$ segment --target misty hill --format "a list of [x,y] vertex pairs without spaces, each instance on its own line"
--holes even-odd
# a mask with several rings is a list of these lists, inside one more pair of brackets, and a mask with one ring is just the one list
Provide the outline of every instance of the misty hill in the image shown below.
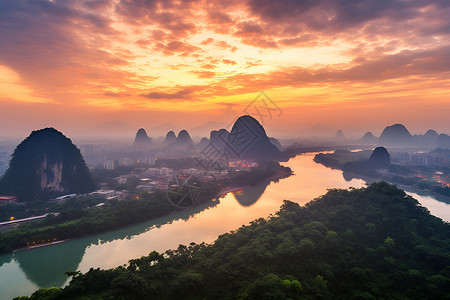
[[438,144],[439,134],[434,130],[430,129],[423,135],[414,135],[413,138],[415,142],[415,144],[417,144],[425,146],[434,146]]
[[218,130],[214,130],[210,132],[210,140],[211,142],[217,149],[222,150],[223,150],[228,141],[229,137],[229,132],[225,129],[222,129]]
[[204,149],[209,143],[209,139],[205,137],[203,137],[196,146],[199,149]]
[[437,145],[441,147],[450,147],[450,136],[449,136],[446,134],[440,134],[436,142]]
[[411,134],[405,126],[401,124],[396,124],[391,126],[387,126],[383,131],[379,139],[379,143],[384,145],[401,146],[416,146],[439,147],[450,147],[450,137],[445,134],[438,134],[435,130],[431,129],[427,131],[424,135],[416,135],[412,136]]
[[186,130],[181,130],[178,135],[175,142],[175,146],[179,147],[183,147],[193,145],[193,142],[189,134]]
[[373,150],[373,151],[369,159],[369,164],[372,168],[376,169],[380,169],[387,168],[390,164],[390,155],[385,147],[378,147]]
[[166,134],[164,142],[165,144],[169,144],[175,142],[177,138],[174,132],[175,131],[170,131]]
[[35,293],[30,299],[125,299],[356,299],[449,299],[450,233],[449,224],[431,215],[418,201],[392,185],[380,181],[359,189],[331,189],[324,195],[302,206],[290,201],[284,201],[279,211],[267,219],[260,218],[238,229],[222,235],[212,244],[198,244],[182,245],[163,254],[152,252],[147,256],[130,260],[128,265],[108,270],[91,269],[85,274],[73,273],[71,282],[62,289],[43,289]]
[[83,158],[79,150],[72,142],[72,141],[54,128],[46,128],[40,130],[34,131],[23,141],[17,146],[14,152],[8,169],[0,182],[0,193],[19,196],[19,201],[28,201],[47,198],[58,195],[72,193],[84,193],[93,191],[96,188],[94,182]]
[[385,128],[380,136],[380,141],[382,144],[397,145],[409,145],[412,141],[412,136],[405,126],[401,124],[393,124],[395,125],[388,126]]
[[353,152],[346,150],[337,150],[332,153],[320,153],[315,156],[314,161],[322,164],[328,167],[333,168],[344,170],[344,175],[347,173],[358,174],[370,177],[377,178],[379,174],[379,169],[388,169],[390,165],[390,155],[385,147],[378,147],[371,151],[363,151]]
[[150,137],[148,136],[146,131],[142,128],[140,128],[137,133],[135,138],[134,145],[136,147],[143,147],[148,146],[150,145],[152,141]]
[[368,176],[376,177],[378,173],[377,170],[382,169],[387,169],[390,164],[390,155],[385,147],[376,147],[373,151],[368,160],[349,162],[345,163],[342,169],[345,173],[346,172]]
[[439,136],[439,134],[434,130],[431,129],[429,130],[425,133],[424,137],[432,141],[438,140],[437,139]]
[[254,118],[248,115],[246,115],[238,118],[236,122],[235,122],[229,135],[226,151],[229,158],[253,159],[260,160],[270,160],[279,158],[282,152],[274,145],[270,141],[262,125]]
[[374,144],[378,142],[378,138],[375,137],[372,133],[373,132],[368,132],[364,134],[364,136],[358,141],[364,144]]
[[347,139],[342,130],[340,129],[336,132],[335,139],[339,141],[343,141]]

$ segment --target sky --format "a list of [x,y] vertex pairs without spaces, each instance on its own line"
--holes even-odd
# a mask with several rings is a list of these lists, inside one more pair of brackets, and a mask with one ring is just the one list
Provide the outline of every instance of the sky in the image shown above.
[[270,132],[294,135],[300,130],[320,123],[331,128],[371,130],[378,135],[387,124],[403,123],[414,133],[423,133],[430,128],[450,134],[450,1],[446,0],[223,0],[202,1],[114,0],[0,0],[0,136],[22,135],[34,129],[51,126],[69,134],[89,134],[101,124],[113,120],[126,123],[131,128],[151,128],[168,123],[183,128],[192,128],[210,121],[228,124],[241,114],[254,114]]

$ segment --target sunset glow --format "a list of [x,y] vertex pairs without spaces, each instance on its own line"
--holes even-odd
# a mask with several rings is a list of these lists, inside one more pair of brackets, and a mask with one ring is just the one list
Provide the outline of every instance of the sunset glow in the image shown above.
[[[273,120],[274,129],[281,130],[295,124],[302,128],[320,123],[341,128],[352,128],[354,122],[363,119],[368,129],[379,129],[394,122],[414,123],[412,130],[448,129],[450,106],[449,92],[450,78],[450,1],[347,1],[343,0],[319,1],[156,1],[125,0],[31,1],[0,1],[0,135],[6,136],[13,130],[25,131],[35,127],[48,125],[87,130],[107,121],[116,120],[126,122],[134,127],[155,126],[167,122],[180,126],[198,126],[210,120],[230,123],[230,115],[241,114],[250,101],[264,90],[284,112],[282,120]],[[6,129],[6,124],[22,123],[14,129]]]

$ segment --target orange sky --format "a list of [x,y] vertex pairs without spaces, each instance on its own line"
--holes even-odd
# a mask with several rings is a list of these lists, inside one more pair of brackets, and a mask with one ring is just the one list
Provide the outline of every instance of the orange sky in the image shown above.
[[[260,0],[237,1],[77,0],[40,0],[36,1],[17,0],[0,3],[0,136],[9,136],[51,125],[69,134],[89,134],[89,130],[107,121],[116,120],[126,122],[132,128],[151,128],[167,122],[183,128],[195,127],[212,120],[228,124],[237,115],[247,112],[267,114],[267,107],[277,109],[272,116],[264,119],[266,128],[276,134],[287,133],[294,136],[296,131],[319,123],[334,128],[372,130],[377,134],[386,125],[401,122],[414,132],[422,133],[430,127],[450,134],[450,38],[450,2],[446,0],[425,1],[421,0],[360,1],[340,0],[295,1],[289,0],[276,1]],[[274,103],[257,101],[248,107],[262,90]]]

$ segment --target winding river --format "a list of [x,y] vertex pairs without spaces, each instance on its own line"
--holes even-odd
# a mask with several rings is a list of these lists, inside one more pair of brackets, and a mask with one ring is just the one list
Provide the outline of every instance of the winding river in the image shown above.
[[[227,193],[214,207],[200,206],[171,215],[118,230],[65,242],[60,244],[26,251],[20,251],[0,256],[0,299],[11,299],[15,296],[29,295],[38,288],[54,286],[61,287],[68,283],[67,277],[63,272],[77,270],[87,272],[91,267],[110,268],[127,263],[129,259],[140,257],[154,250],[161,252],[178,247],[179,244],[199,243],[204,242],[211,243],[220,235],[248,223],[256,218],[265,217],[277,211],[285,198],[303,204],[325,193],[330,188],[362,187],[366,182],[358,179],[345,180],[341,171],[327,168],[313,161],[314,153],[296,156],[284,164],[294,170],[294,175],[279,181],[252,187],[241,192]],[[432,213],[446,221],[450,221],[450,205],[431,196],[423,196],[412,192],[408,192]]]

